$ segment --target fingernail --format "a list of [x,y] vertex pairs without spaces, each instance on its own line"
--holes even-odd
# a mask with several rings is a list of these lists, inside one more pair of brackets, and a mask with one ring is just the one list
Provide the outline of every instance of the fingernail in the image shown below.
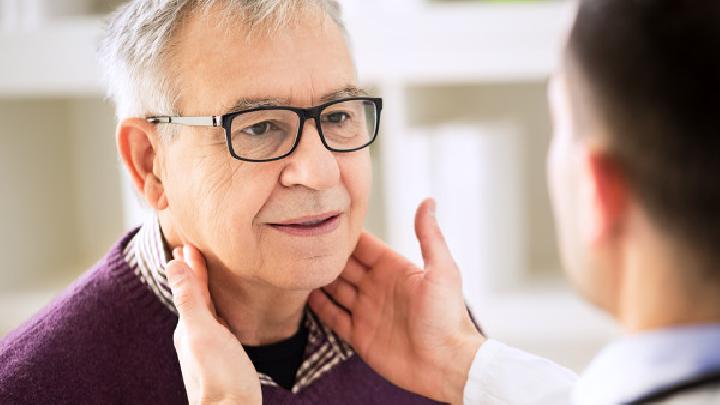
[[174,259],[177,260],[181,260],[182,258],[182,249],[179,247],[177,247],[173,249],[172,254]]
[[185,272],[185,266],[181,264],[170,265],[166,270],[166,275],[168,279],[171,289],[175,288],[175,284],[184,276]]
[[436,204],[434,199],[431,199],[429,205],[429,212],[431,216],[435,217],[436,215]]
[[183,245],[182,254],[183,252],[183,258],[186,264],[190,267],[193,267],[191,266],[190,255],[190,249],[188,245]]

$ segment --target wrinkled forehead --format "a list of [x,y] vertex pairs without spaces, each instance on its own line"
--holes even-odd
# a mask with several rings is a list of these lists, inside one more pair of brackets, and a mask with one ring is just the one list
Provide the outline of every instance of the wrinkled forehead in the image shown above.
[[176,35],[174,51],[170,59],[170,68],[175,78],[179,96],[177,104],[182,114],[217,114],[227,112],[237,107],[238,100],[276,100],[278,104],[305,106],[318,104],[342,91],[354,92],[357,87],[356,73],[343,31],[332,19],[322,13],[309,11],[297,16],[290,24],[270,31],[251,29],[242,25],[221,24],[213,19],[213,12],[189,18]]

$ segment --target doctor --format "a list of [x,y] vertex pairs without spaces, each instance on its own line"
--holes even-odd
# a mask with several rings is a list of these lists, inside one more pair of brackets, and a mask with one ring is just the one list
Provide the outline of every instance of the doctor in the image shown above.
[[[569,279],[583,297],[613,316],[626,329],[628,335],[604,348],[580,377],[543,359],[483,337],[472,326],[463,304],[460,275],[434,217],[434,201],[425,201],[417,211],[416,230],[426,266],[420,270],[371,235],[363,234],[341,277],[325,289],[312,292],[309,303],[317,314],[357,351],[367,364],[396,385],[442,402],[474,404],[521,404],[720,403],[720,244],[720,104],[720,3],[713,0],[581,0],[560,68],[551,82],[549,93],[555,130],[548,158],[548,172],[563,260]],[[204,261],[189,245],[167,271],[181,316],[175,342],[192,403],[236,403],[259,397],[248,382],[258,379],[241,346],[213,314],[213,305],[204,283]]]

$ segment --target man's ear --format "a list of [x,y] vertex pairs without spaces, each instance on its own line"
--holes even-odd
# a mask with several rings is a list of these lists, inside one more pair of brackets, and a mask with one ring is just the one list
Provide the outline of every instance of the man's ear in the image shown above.
[[162,183],[160,161],[158,157],[158,150],[159,142],[155,126],[140,118],[128,118],[119,123],[117,129],[117,147],[121,158],[129,174],[132,181],[139,193],[143,195],[150,206],[157,210],[167,209],[168,204],[164,188]]
[[584,227],[590,238],[591,243],[603,243],[618,236],[624,228],[628,205],[629,191],[627,181],[615,159],[602,150],[593,150],[586,152],[584,170],[581,188],[581,200],[585,208],[583,217],[581,221],[585,222]]

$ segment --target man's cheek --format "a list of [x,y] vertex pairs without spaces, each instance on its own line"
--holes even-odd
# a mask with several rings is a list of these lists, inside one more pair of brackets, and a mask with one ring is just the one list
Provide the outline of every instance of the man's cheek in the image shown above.
[[356,168],[355,172],[346,177],[347,181],[345,182],[346,188],[349,192],[353,209],[357,210],[358,214],[363,217],[367,211],[372,183],[372,173],[369,164]]

